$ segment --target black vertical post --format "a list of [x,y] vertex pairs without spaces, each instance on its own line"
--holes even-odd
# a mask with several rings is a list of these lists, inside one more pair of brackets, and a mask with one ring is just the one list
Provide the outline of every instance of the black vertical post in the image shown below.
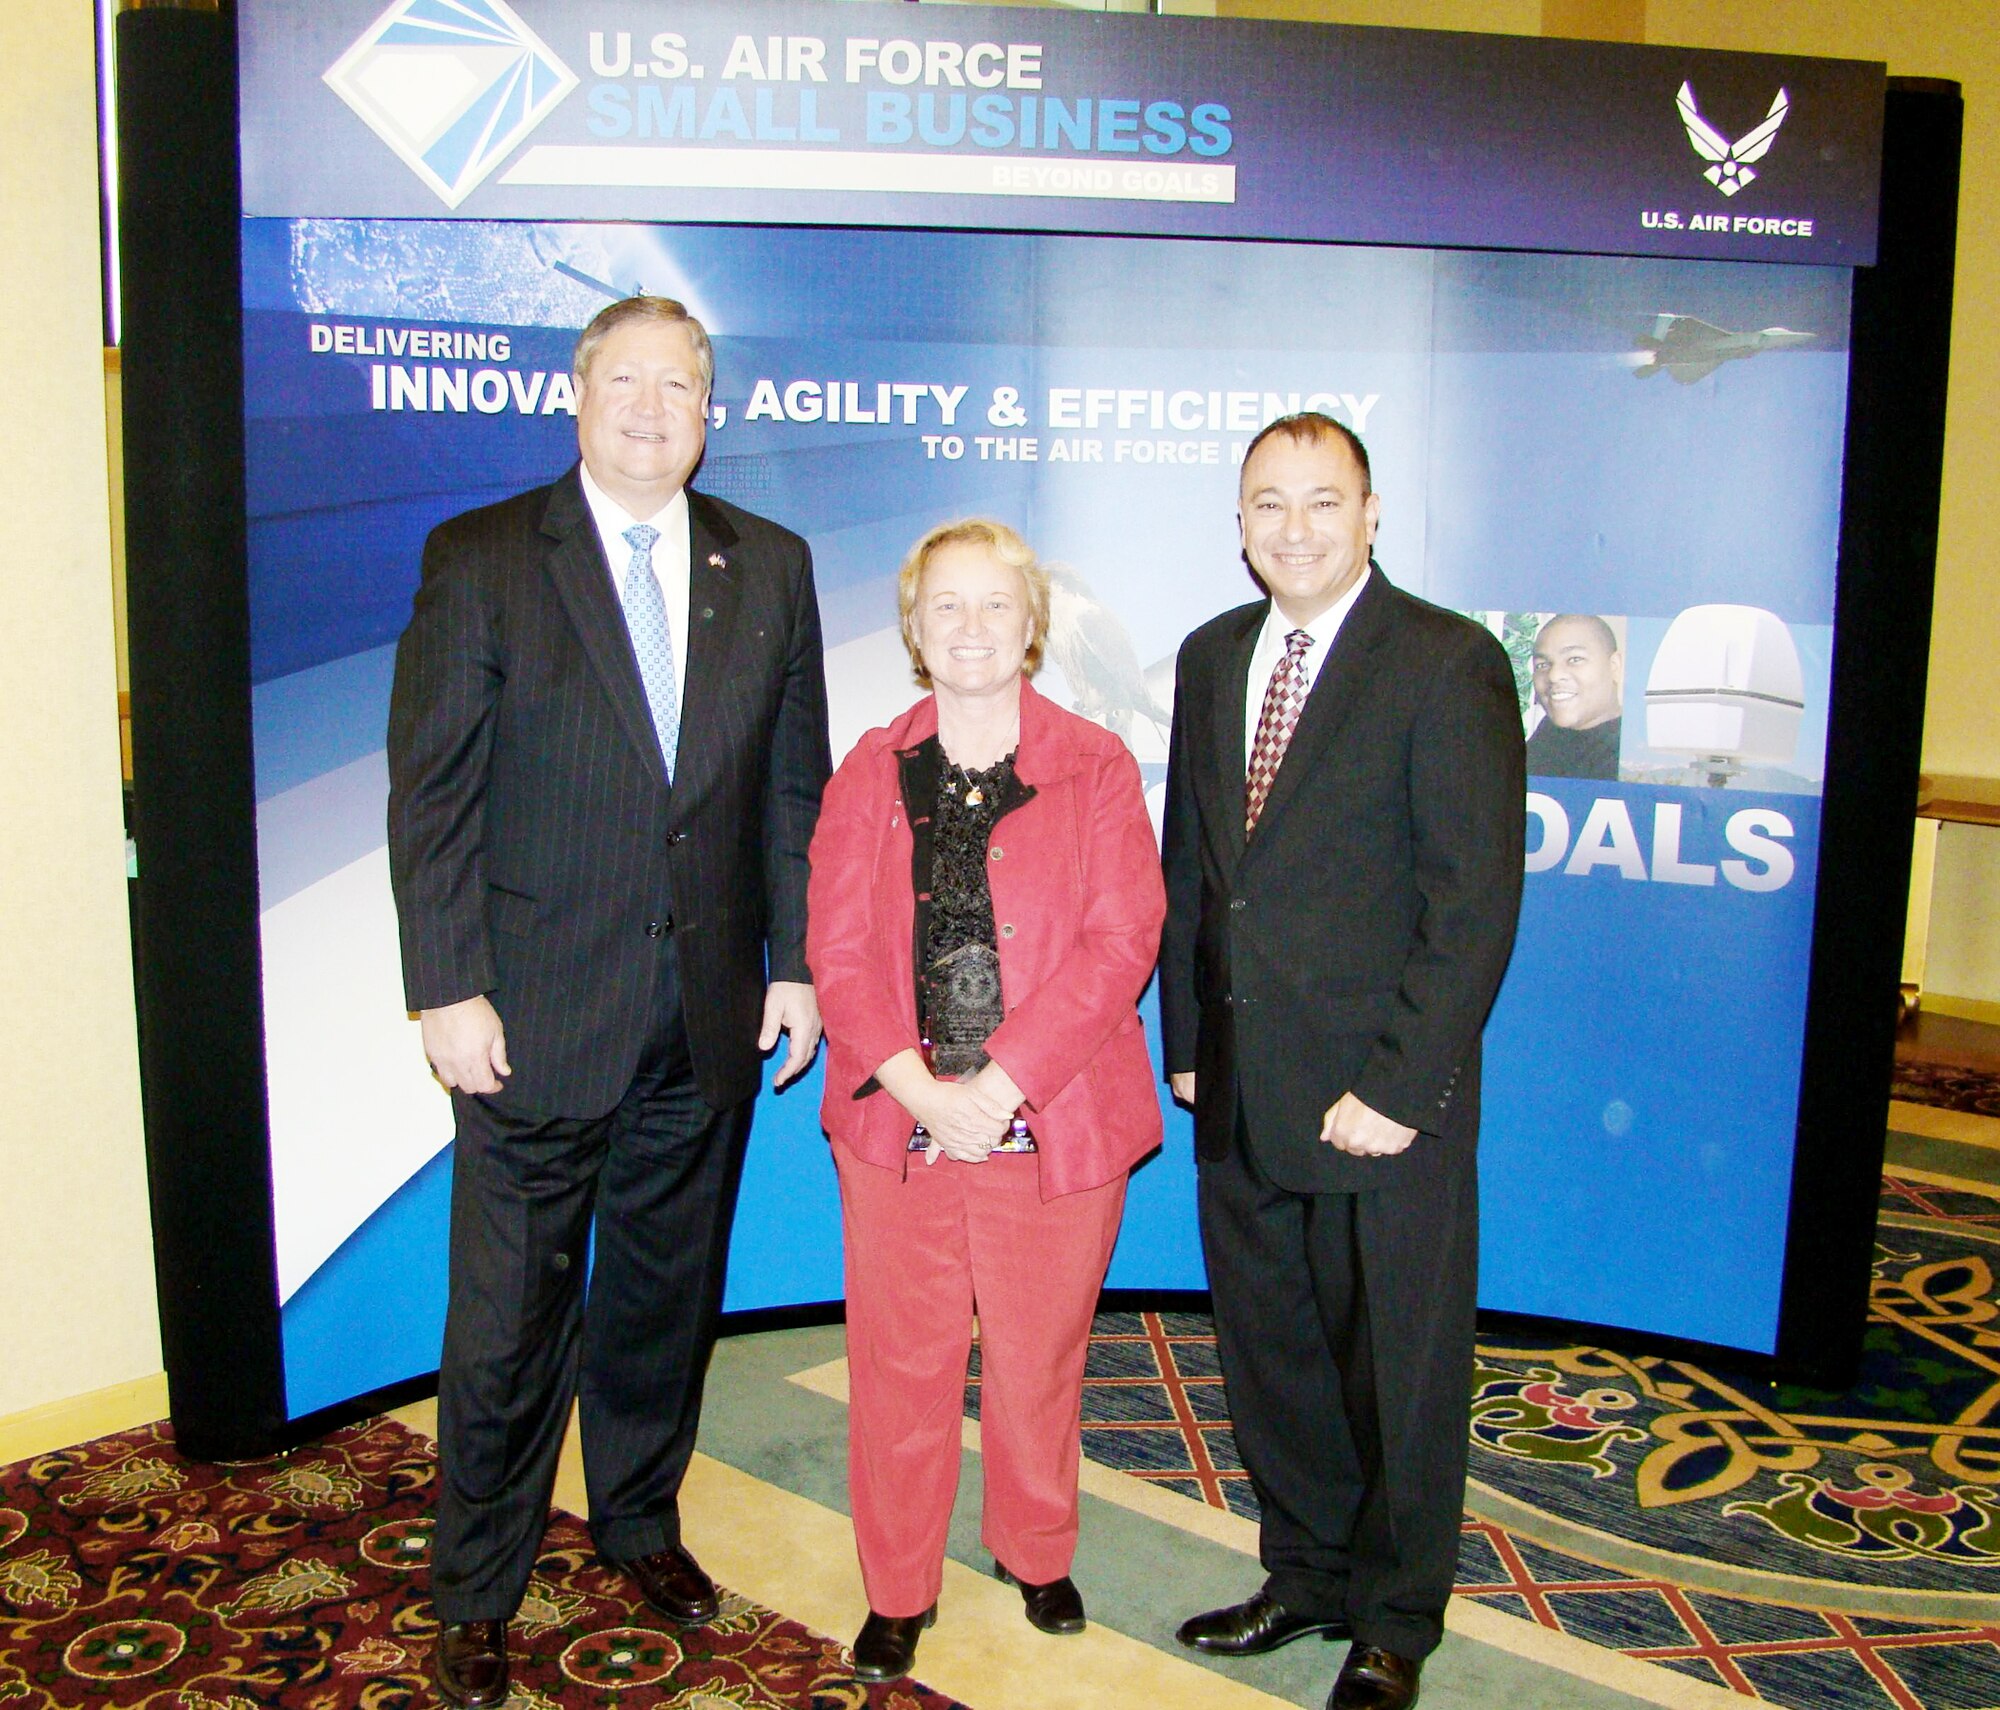
[[1855,272],[1843,495],[1824,799],[1799,1119],[1777,1357],[1781,1366],[1838,1387],[1850,1382],[1861,1355],[1886,1124],[1922,733],[1942,477],[1963,105],[1957,84],[1892,78],[1887,92],[1878,262]]
[[150,2],[121,13],[116,29],[123,338],[122,362],[137,885],[136,954],[146,1139],[163,1344],[177,1444],[195,1458],[242,1459],[270,1448],[285,1414],[273,1235],[258,925],[246,550],[237,71],[234,17],[212,4]]

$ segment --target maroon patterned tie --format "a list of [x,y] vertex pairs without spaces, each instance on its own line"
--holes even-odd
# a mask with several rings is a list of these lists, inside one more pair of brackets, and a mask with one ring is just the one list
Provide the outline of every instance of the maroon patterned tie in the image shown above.
[[1305,659],[1314,638],[1304,629],[1294,629],[1286,635],[1286,652],[1272,672],[1261,707],[1246,778],[1246,838],[1255,828],[1308,695]]

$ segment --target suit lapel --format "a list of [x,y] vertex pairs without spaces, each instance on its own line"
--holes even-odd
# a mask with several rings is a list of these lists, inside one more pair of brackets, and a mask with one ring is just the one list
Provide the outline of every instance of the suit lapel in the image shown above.
[[552,541],[545,564],[576,633],[603,686],[619,724],[663,789],[667,784],[665,766],[624,617],[577,469],[573,467],[553,488],[541,532]]
[[721,764],[721,749],[712,741],[718,728],[714,713],[726,697],[731,683],[731,650],[745,567],[736,562],[737,533],[719,507],[702,494],[689,491],[690,587],[688,622],[688,654],[675,782],[695,792]]
[[1392,598],[1391,587],[1371,563],[1368,582],[1345,619],[1298,721],[1260,816],[1260,824],[1282,817],[1285,807],[1320,757],[1334,747],[1377,663],[1377,648],[1387,632]]
[[1213,689],[1212,717],[1216,736],[1210,746],[1210,762],[1201,775],[1203,823],[1220,828],[1226,868],[1232,869],[1245,850],[1245,778],[1247,759],[1243,745],[1250,662],[1269,607],[1268,602],[1247,610],[1242,626],[1221,656]]

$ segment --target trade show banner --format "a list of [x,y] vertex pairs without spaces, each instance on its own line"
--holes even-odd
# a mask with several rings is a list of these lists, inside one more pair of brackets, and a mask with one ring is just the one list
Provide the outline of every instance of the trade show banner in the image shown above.
[[1873,258],[1883,81],[1879,65],[1482,35],[992,8],[856,10],[819,0],[689,1],[666,8],[647,0],[410,0],[381,9],[369,0],[312,6],[245,0],[244,19],[244,208],[254,214],[648,219],[1185,234],[1865,264]]
[[[950,8],[396,0],[243,3],[245,360],[258,855],[275,1229],[288,1407],[293,1418],[434,1368],[442,1322],[451,1117],[404,1010],[384,837],[388,688],[427,530],[454,513],[554,479],[575,457],[574,337],[597,308],[636,290],[681,297],[715,334],[717,369],[701,488],[789,524],[813,545],[837,755],[918,695],[896,627],[894,573],[912,541],[945,517],[990,514],[1019,527],[1051,568],[1054,624],[1039,685],[1131,746],[1158,814],[1179,640],[1202,620],[1259,595],[1238,552],[1236,467],[1263,422],[1316,408],[1364,436],[1383,503],[1377,559],[1392,582],[1487,625],[1514,659],[1531,772],[1522,934],[1486,1040],[1484,1304],[1768,1352],[1775,1346],[1796,1132],[1825,759],[1848,367],[1849,268],[1873,256],[1879,67],[1402,32]],[[730,1265],[730,1310],[838,1300],[840,1220],[814,1075],[759,1104]],[[1201,1288],[1189,1124],[1161,1089],[1168,1144],[1134,1179],[1112,1287]]]

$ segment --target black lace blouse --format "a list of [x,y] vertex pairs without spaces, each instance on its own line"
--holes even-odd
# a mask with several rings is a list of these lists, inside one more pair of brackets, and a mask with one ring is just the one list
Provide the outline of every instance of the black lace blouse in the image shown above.
[[934,1073],[944,1078],[973,1073],[987,1063],[984,1045],[1004,1017],[996,930],[988,874],[988,840],[1002,812],[1014,803],[1017,782],[1011,754],[991,767],[973,772],[940,758],[932,816],[932,851],[927,934],[920,965],[919,984],[926,1035],[931,1042]]

